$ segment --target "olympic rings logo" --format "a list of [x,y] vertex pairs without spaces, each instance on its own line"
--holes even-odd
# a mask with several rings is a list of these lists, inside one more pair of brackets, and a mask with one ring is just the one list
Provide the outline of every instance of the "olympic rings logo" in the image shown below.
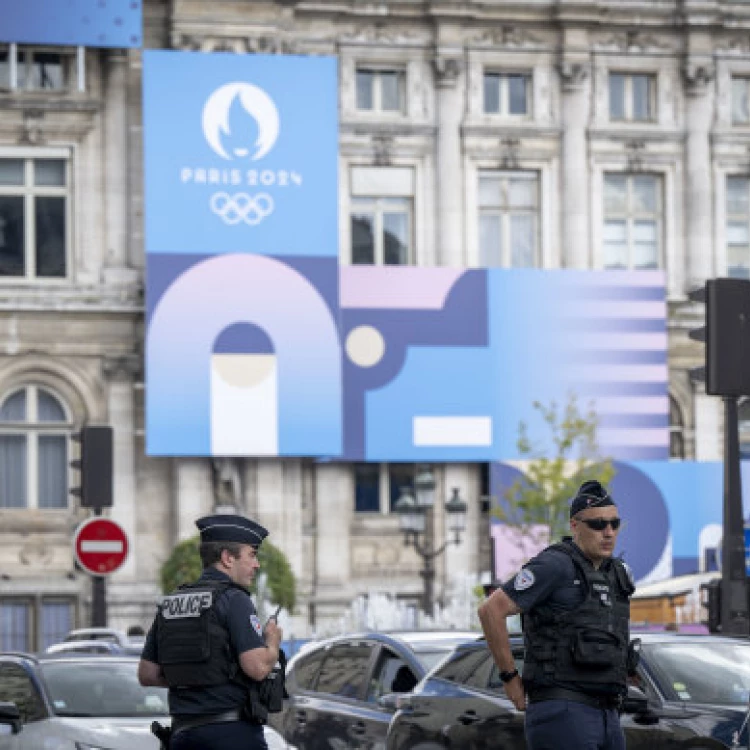
[[218,192],[211,196],[210,203],[210,209],[228,225],[236,225],[242,223],[252,226],[256,226],[274,211],[274,202],[271,196],[265,193],[260,193],[254,196],[242,192],[231,195],[225,192]]

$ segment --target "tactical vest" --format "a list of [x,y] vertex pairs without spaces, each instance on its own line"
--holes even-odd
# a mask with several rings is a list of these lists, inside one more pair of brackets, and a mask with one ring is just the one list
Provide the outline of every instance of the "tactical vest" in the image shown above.
[[248,595],[243,588],[231,582],[199,582],[179,587],[176,591],[164,598],[158,608],[156,637],[160,665],[170,688],[189,688],[214,686],[238,680],[239,666],[230,644],[228,631],[219,621],[216,610],[217,601],[229,588],[236,588]]
[[586,598],[580,606],[572,610],[559,610],[546,603],[533,608],[523,616],[526,651],[523,673],[524,683],[537,685],[574,684],[583,690],[609,692],[614,688],[623,692],[626,688],[626,668],[629,640],[630,597],[634,590],[634,586],[623,562],[614,558],[606,572],[594,569],[578,549],[570,543],[562,542],[548,548],[572,558],[577,576],[585,586]]

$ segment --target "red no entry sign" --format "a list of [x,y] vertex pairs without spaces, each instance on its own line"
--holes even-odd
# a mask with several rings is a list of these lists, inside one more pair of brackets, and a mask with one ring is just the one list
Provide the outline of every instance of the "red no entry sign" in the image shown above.
[[74,553],[77,561],[86,572],[96,576],[105,576],[114,572],[122,566],[127,556],[129,548],[127,535],[120,525],[110,519],[95,517],[85,521],[76,529],[74,537]]

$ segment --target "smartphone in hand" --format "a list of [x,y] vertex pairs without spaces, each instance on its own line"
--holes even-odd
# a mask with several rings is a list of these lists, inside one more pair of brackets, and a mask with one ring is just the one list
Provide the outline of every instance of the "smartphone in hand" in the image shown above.
[[282,605],[278,605],[274,613],[269,619],[274,619],[272,620],[278,621],[278,617],[280,612],[282,608]]

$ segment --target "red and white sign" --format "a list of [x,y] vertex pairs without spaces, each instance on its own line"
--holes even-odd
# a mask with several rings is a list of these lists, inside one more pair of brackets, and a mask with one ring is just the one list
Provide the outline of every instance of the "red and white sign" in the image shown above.
[[126,533],[120,525],[110,519],[99,517],[93,517],[83,522],[76,530],[74,536],[74,554],[79,564],[87,573],[97,576],[106,576],[118,570],[124,563],[127,557],[129,549],[129,543]]

